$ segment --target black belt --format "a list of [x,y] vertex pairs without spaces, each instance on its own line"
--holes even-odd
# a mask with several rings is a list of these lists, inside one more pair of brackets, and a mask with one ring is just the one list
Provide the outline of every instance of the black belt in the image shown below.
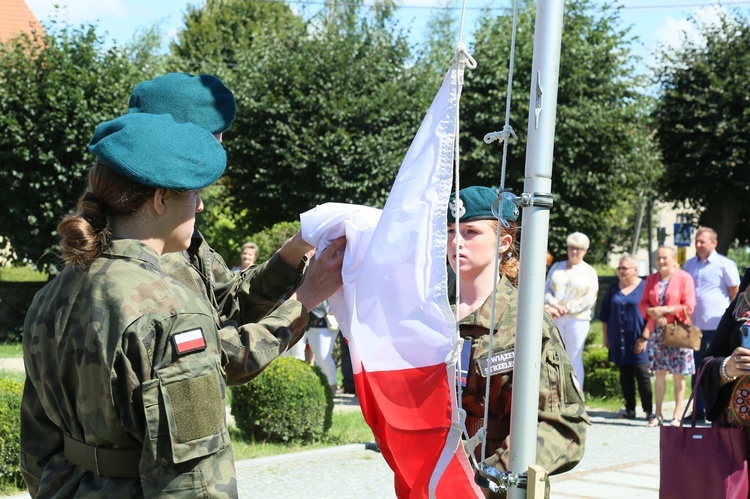
[[142,449],[134,448],[116,449],[92,446],[78,441],[66,435],[64,435],[64,454],[66,459],[77,466],[102,477],[117,478],[140,478],[140,462]]
[[[488,418],[486,439],[493,440],[504,441],[510,432],[510,421],[492,418]],[[470,437],[474,436],[480,428],[484,427],[484,419],[467,415],[466,417],[465,426]]]

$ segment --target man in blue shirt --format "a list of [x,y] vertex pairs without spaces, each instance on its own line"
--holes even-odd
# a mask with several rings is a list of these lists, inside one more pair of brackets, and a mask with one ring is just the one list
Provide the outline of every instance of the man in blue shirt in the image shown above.
[[[696,293],[696,306],[692,316],[693,323],[702,330],[703,336],[700,350],[695,357],[696,366],[700,366],[701,361],[708,345],[712,339],[725,310],[738,293],[740,281],[738,270],[735,262],[715,251],[717,244],[717,234],[712,228],[704,227],[698,230],[695,241],[696,256],[688,260],[684,265],[684,270],[694,278]],[[698,420],[705,420],[705,412],[702,393],[697,393],[696,416]],[[695,375],[691,382],[695,390]]]

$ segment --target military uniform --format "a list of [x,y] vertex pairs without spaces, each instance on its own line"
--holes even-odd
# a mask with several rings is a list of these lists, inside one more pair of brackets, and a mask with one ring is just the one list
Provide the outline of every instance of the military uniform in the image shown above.
[[[461,338],[471,340],[471,355],[465,387],[462,392],[462,405],[467,413],[467,428],[471,437],[483,424],[487,374],[491,372],[486,462],[502,471],[508,471],[510,456],[508,449],[513,379],[517,302],[518,290],[503,276],[498,284],[495,313],[496,323],[493,341],[492,362],[488,362],[489,335],[492,294],[480,308],[460,321]],[[542,340],[536,462],[551,474],[559,473],[572,469],[583,457],[586,427],[590,422],[586,413],[583,398],[557,328],[549,315],[545,313],[543,325]],[[480,460],[481,444],[475,449]]]
[[219,313],[223,322],[232,321],[241,324],[257,322],[282,301],[283,297],[299,285],[306,265],[306,258],[302,259],[296,268],[286,264],[276,252],[268,261],[241,272],[232,272],[221,257],[207,243],[197,229],[192,238],[190,247],[182,253],[167,253],[161,257],[161,265],[165,272],[187,286],[204,295]]
[[158,254],[137,240],[117,240],[85,270],[70,265],[36,295],[25,321],[23,344],[27,376],[23,399],[21,425],[21,468],[32,497],[237,497],[237,488],[233,458],[225,417],[226,383],[241,383],[251,378],[305,331],[309,312],[297,301],[286,301],[258,323],[238,327],[231,321],[222,327],[218,314],[205,299],[206,289],[200,294],[172,278],[163,270]]

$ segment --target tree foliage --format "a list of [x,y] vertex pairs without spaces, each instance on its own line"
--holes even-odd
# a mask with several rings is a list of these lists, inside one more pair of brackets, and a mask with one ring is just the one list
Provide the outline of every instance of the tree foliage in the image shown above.
[[[658,152],[649,132],[647,110],[648,100],[642,95],[643,83],[634,72],[635,57],[629,50],[630,31],[620,27],[619,10],[608,7],[603,8],[589,0],[575,0],[566,4],[563,26],[552,181],[554,204],[550,216],[550,247],[554,255],[564,255],[565,237],[574,230],[586,233],[592,241],[589,256],[592,261],[602,261],[614,245],[628,247],[640,198],[652,192],[660,169]],[[500,185],[502,149],[495,144],[485,145],[482,139],[488,131],[502,130],[504,124],[512,24],[512,12],[494,18],[485,15],[475,34],[476,42],[472,52],[479,66],[467,74],[462,103],[462,185]],[[519,6],[510,123],[519,139],[510,141],[505,185],[519,194],[523,187],[527,127],[533,51],[535,6],[529,1]]]
[[174,65],[186,72],[200,72],[205,66],[220,65],[234,67],[241,54],[253,53],[256,36],[261,32],[268,31],[280,33],[290,29],[296,30],[303,26],[303,22],[286,3],[252,0],[207,0],[202,6],[189,5],[186,13],[183,17],[184,27],[177,35],[177,40],[171,44]]
[[114,47],[105,50],[103,39],[92,25],[72,26],[53,22],[44,34],[23,35],[0,45],[0,146],[0,197],[9,201],[0,213],[0,234],[9,237],[19,260],[38,262],[46,254],[40,263],[45,267],[58,261],[50,254],[57,246],[56,225],[60,218],[74,207],[77,199],[86,186],[86,174],[94,159],[86,147],[97,124],[122,114],[126,111],[129,93],[134,85],[144,79],[147,72],[161,71],[151,48],[157,37],[153,33],[144,35],[134,47]]
[[675,48],[663,47],[655,73],[660,89],[660,98],[654,114],[658,127],[658,136],[666,171],[660,186],[664,200],[686,200],[699,211],[697,222],[715,229],[719,234],[719,252],[725,253],[735,237],[743,244],[750,243],[750,218],[739,201],[747,196],[750,185],[750,152],[747,144],[750,133],[750,24],[747,17],[737,11],[730,12],[717,8],[717,22],[705,23],[692,17],[691,22],[699,37],[683,37],[682,45]]
[[235,52],[237,65],[221,74],[236,96],[239,115],[223,141],[229,156],[228,187],[236,211],[244,210],[251,224],[247,230],[256,231],[280,221],[296,220],[301,212],[327,201],[351,202],[379,206],[385,201],[398,169],[439,81],[410,64],[412,54],[405,37],[392,19],[391,4],[381,4],[368,16],[362,15],[361,3],[343,3],[300,26],[291,23],[283,32],[264,30],[256,36],[252,51]]

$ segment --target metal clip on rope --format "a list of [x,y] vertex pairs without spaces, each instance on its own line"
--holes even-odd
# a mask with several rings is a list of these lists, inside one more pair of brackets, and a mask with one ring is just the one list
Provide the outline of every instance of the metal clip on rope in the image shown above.
[[507,491],[509,487],[514,486],[520,489],[527,489],[527,474],[518,474],[507,472],[503,472],[482,462],[479,466],[475,474],[475,483],[483,488],[488,489],[494,493]]

